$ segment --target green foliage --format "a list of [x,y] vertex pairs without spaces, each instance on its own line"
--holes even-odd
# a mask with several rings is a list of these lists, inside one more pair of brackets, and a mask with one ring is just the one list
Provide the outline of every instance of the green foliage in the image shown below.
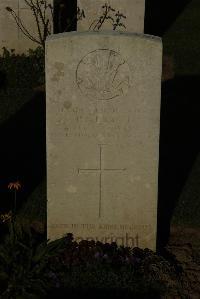
[[72,241],[72,237],[69,233],[67,237],[68,242],[66,247],[62,254],[54,262],[50,262],[51,269],[55,271],[58,279],[65,290],[66,296],[78,291],[82,294],[87,293],[88,297],[91,292],[97,293],[100,289],[105,294],[109,293],[113,294],[116,292],[124,292],[130,295],[130,298],[157,298],[160,294],[164,294],[170,290],[170,282],[177,281],[180,273],[170,263],[160,256],[148,249],[143,250],[138,248],[132,248],[118,247],[115,243],[109,244],[103,244],[99,242],[89,241],[83,241],[78,244]]
[[44,66],[45,62],[44,57],[44,52],[42,48],[38,47],[37,49],[33,50],[29,50],[29,52],[26,56],[25,54],[17,55],[14,50],[8,50],[4,48],[3,54],[0,58],[0,73],[6,74],[6,81],[0,89],[0,123],[2,123],[14,114],[26,103],[33,97],[34,88],[44,84],[45,80],[45,70]]
[[74,295],[77,291],[82,295],[86,294],[93,297],[100,292],[105,295],[118,293],[127,294],[128,298],[158,298],[159,295],[168,292],[170,288],[169,281],[177,281],[179,274],[175,268],[167,261],[153,252],[147,249],[143,250],[138,248],[130,249],[131,248],[118,247],[115,243],[109,244],[103,244],[99,242],[89,241],[83,241],[78,244],[73,239],[72,234],[68,234],[64,238],[50,242],[38,240],[38,236],[31,232],[25,232],[23,228],[15,222],[11,221],[9,227],[9,233],[0,247],[0,294],[1,298],[9,299],[14,298],[53,298],[61,296],[61,290],[64,291],[66,296]]
[[8,89],[11,88],[31,88],[40,84],[44,84],[45,80],[45,68],[44,51],[40,46],[34,50],[29,50],[27,55],[23,54],[19,55],[20,54],[15,54],[15,50],[9,50],[4,47],[3,50],[3,54],[0,58],[0,70],[6,72],[7,78],[7,85]]
[[45,298],[47,291],[53,287],[54,282],[49,279],[48,272],[48,261],[51,256],[59,253],[63,243],[62,241],[56,241],[48,244],[46,241],[39,243],[31,232],[25,232],[21,226],[17,225],[17,223],[12,221],[9,225],[9,232],[0,248],[0,290],[1,298]]

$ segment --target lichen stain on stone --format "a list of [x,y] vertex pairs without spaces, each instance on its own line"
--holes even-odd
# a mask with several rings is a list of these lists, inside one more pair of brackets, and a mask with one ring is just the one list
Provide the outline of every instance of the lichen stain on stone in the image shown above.
[[63,104],[64,108],[66,109],[70,109],[72,105],[73,104],[69,101],[65,101]]
[[51,80],[51,81],[55,81],[55,82],[59,81],[61,77],[64,77],[64,63],[59,62],[55,62],[54,65],[55,72],[52,77]]
[[71,185],[67,187],[67,192],[70,193],[76,193],[77,192],[77,188],[75,186]]

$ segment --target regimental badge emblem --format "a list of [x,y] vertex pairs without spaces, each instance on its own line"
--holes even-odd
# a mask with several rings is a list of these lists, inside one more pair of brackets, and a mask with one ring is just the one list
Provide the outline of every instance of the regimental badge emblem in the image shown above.
[[120,54],[115,51],[107,49],[99,49],[89,53],[82,58],[77,67],[76,74],[76,81],[79,88],[84,95],[92,99],[97,100],[112,100],[127,94],[131,86],[131,74],[129,66],[127,62],[123,58]]

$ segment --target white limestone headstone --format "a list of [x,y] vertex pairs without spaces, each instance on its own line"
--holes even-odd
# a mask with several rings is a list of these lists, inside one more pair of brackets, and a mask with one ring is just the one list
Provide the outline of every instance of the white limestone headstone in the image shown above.
[[74,234],[75,240],[79,241],[85,239],[106,242],[116,241],[117,245],[147,247],[155,250],[156,238],[157,199],[158,175],[160,102],[161,94],[162,44],[160,39],[155,37],[126,33],[80,32],[52,35],[46,42],[47,141],[47,185],[48,207],[48,238],[53,239],[61,237],[68,232]]
[[[0,55],[2,52],[2,48],[4,47],[8,49],[15,49],[15,52],[20,54],[25,52],[29,49],[33,49],[40,45],[34,42],[29,39],[21,32],[11,14],[4,8],[8,7],[12,8],[17,16],[21,19],[24,26],[33,37],[38,39],[38,34],[37,25],[35,19],[31,10],[27,5],[24,0],[0,0],[0,29],[1,27],[0,34]],[[50,11],[48,8],[47,15],[51,19]],[[53,4],[53,0],[48,0],[48,4]]]
[[[77,3],[80,10],[84,10],[85,14],[85,18],[79,21],[78,20],[77,29],[79,31],[98,30],[98,21],[100,16],[105,16],[106,9],[102,7],[106,4],[116,10],[114,12],[110,11],[107,16],[111,16],[116,22],[116,15],[118,11],[123,14],[126,18],[121,17],[120,21],[125,27],[121,26],[116,28],[117,31],[123,31],[139,33],[144,33],[144,26],[145,4],[145,0],[78,0]],[[104,20],[103,26],[99,30],[113,30],[113,27],[111,19]]]

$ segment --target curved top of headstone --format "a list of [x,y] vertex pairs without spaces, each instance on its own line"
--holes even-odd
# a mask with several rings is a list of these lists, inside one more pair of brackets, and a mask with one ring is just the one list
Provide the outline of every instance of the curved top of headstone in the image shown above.
[[65,32],[57,34],[52,34],[47,37],[46,42],[53,41],[51,40],[64,39],[73,36],[80,36],[78,37],[85,36],[90,36],[88,35],[94,36],[92,35],[99,36],[120,36],[138,38],[138,39],[153,40],[159,42],[163,41],[162,40],[160,37],[155,36],[146,34],[142,34],[129,32],[125,32],[107,31],[102,31],[98,32],[92,31],[85,31],[81,32],[73,31],[71,32]]

